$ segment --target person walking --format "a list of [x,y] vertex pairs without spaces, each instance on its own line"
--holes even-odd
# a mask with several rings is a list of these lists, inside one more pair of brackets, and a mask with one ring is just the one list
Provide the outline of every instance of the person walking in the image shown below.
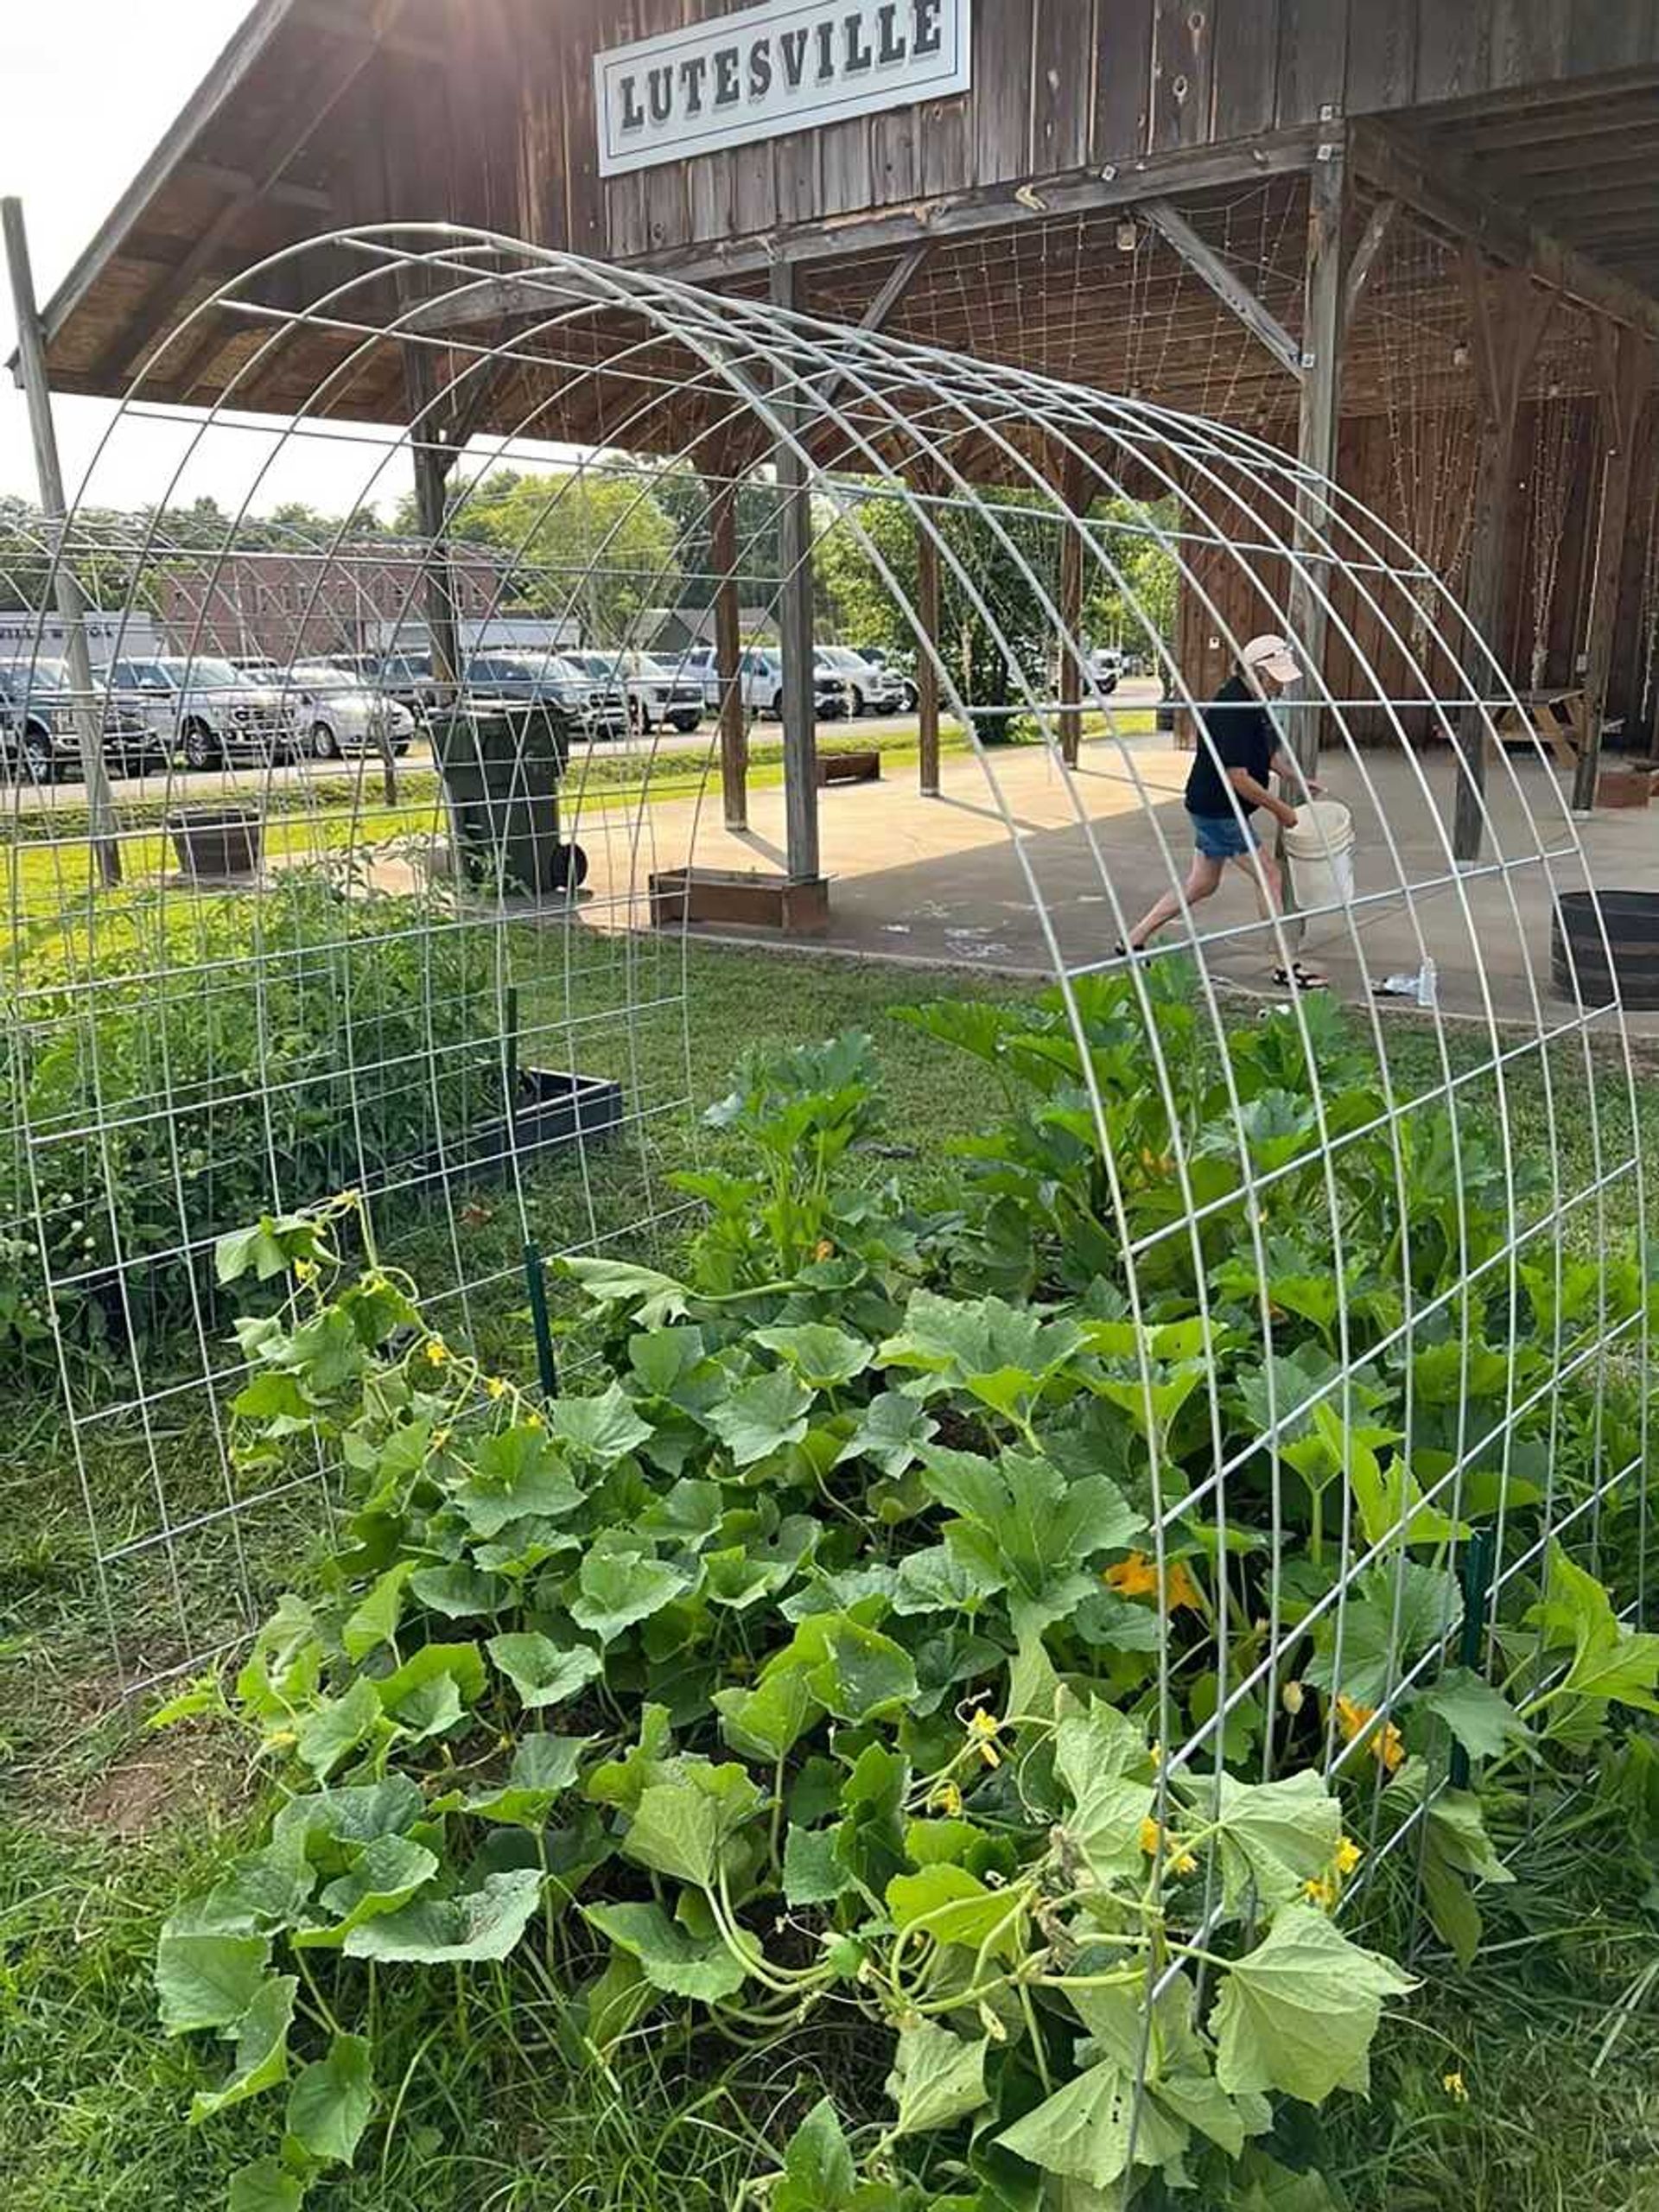
[[[1273,777],[1311,798],[1322,786],[1304,778],[1299,763],[1284,748],[1265,698],[1264,685],[1279,690],[1295,680],[1300,671],[1292,647],[1281,635],[1266,634],[1252,638],[1243,649],[1237,667],[1208,705],[1197,710],[1199,735],[1184,797],[1196,849],[1185,887],[1166,890],[1116,950],[1122,957],[1141,952],[1168,920],[1215,894],[1230,861],[1249,878],[1265,916],[1271,920],[1284,912],[1281,871],[1278,860],[1261,842],[1252,817],[1264,810],[1287,829],[1296,826],[1297,808],[1272,790]],[[1274,968],[1274,979],[1282,988],[1323,988],[1327,979],[1294,961]]]

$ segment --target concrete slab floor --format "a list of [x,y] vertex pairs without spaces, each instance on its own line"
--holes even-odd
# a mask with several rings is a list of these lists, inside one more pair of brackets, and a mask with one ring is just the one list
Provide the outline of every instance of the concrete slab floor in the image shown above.
[[[1183,881],[1192,853],[1181,796],[1192,757],[1160,737],[1093,740],[1070,775],[1048,749],[1032,747],[946,760],[941,798],[921,798],[907,769],[882,783],[830,789],[821,795],[822,865],[832,880],[829,950],[1032,976],[1113,965],[1113,943],[1171,881]],[[1435,962],[1440,1006],[1451,1014],[1556,1027],[1576,1011],[1549,991],[1550,925],[1555,896],[1589,887],[1659,889],[1659,810],[1612,810],[1575,823],[1550,766],[1535,755],[1510,752],[1488,767],[1489,826],[1480,863],[1459,871],[1449,858],[1456,765],[1445,751],[1414,756],[1378,752],[1325,755],[1321,780],[1354,813],[1356,896],[1351,908],[1319,912],[1302,922],[1303,953],[1345,998],[1360,998],[1382,977]],[[591,856],[589,922],[595,926],[645,926],[649,870],[683,864],[773,871],[785,864],[784,795],[779,787],[753,792],[747,833],[725,830],[712,778],[706,798],[583,820],[576,828]],[[1160,946],[1201,944],[1206,960],[1230,983],[1268,989],[1278,946],[1241,874],[1230,870],[1216,897],[1167,926]],[[1659,1035],[1659,1015],[1630,1014],[1631,1032]]]

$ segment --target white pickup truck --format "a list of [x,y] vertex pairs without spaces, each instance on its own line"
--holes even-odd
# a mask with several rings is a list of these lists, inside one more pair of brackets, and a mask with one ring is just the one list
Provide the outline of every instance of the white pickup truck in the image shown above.
[[190,769],[210,769],[228,760],[286,762],[299,759],[305,747],[304,706],[296,692],[246,676],[226,659],[208,656],[127,658],[113,662],[109,671],[109,691],[125,706],[136,705],[168,751],[181,749]]

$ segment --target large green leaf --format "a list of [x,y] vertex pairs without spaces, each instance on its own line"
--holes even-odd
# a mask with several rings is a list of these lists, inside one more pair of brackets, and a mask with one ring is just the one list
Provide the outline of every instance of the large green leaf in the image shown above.
[[486,1439],[476,1452],[473,1476],[455,1491],[455,1503],[474,1536],[493,1539],[512,1522],[532,1516],[556,1521],[582,1504],[583,1493],[563,1465],[546,1430],[520,1423]]
[[898,2111],[891,2133],[894,2137],[934,2131],[950,2126],[988,2101],[984,2080],[985,2042],[960,2036],[925,2018],[903,2026],[898,2037],[893,2069],[885,2086]]
[[790,1648],[767,1666],[799,1665],[815,1700],[839,1720],[857,1724],[899,1715],[916,1695],[917,1681],[913,1662],[901,1645],[847,1614],[813,1615],[799,1624]]
[[379,1730],[384,1710],[373,1681],[360,1677],[343,1697],[321,1700],[301,1722],[296,1733],[296,1754],[320,1780],[326,1780],[342,1760]]
[[286,2130],[314,2159],[350,2164],[373,2108],[372,2046],[365,2037],[343,2033],[334,2036],[326,2056],[305,2067],[296,2078],[289,2093]]
[[853,1885],[837,1852],[838,1830],[810,1830],[791,1823],[787,1831],[783,1866],[783,1882],[785,1902],[792,1908],[829,1902],[847,1891]]
[[410,1577],[409,1591],[423,1605],[449,1618],[493,1615],[504,1610],[513,1601],[513,1586],[504,1575],[480,1571],[476,1567],[462,1562],[423,1569]]
[[230,2180],[227,2212],[300,2212],[305,2194],[302,2183],[273,2158],[264,2158],[238,2171]]
[[1105,1886],[1120,1878],[1139,1877],[1144,1870],[1141,1826],[1151,1812],[1155,1790],[1145,1774],[1148,1754],[1144,1728],[1118,1710],[1096,1700],[1084,1713],[1061,1720],[1055,1735],[1055,1771],[1072,1798],[1072,1809],[1062,1825],[1096,1882]]
[[369,1920],[350,1931],[342,1948],[349,1957],[427,1964],[505,1960],[518,1942],[537,1906],[543,1878],[538,1868],[517,1868],[487,1876],[480,1888],[449,1897],[421,1897],[392,1913]]
[[715,1692],[712,1702],[721,1716],[721,1731],[727,1743],[741,1756],[774,1765],[782,1759],[822,1710],[811,1694],[804,1668],[791,1667],[774,1669],[753,1688],[734,1687]]
[[652,1434],[651,1424],[641,1418],[632,1399],[613,1381],[602,1394],[558,1399],[549,1408],[546,1418],[548,1430],[572,1450],[607,1466],[634,1452]]
[[654,1902],[588,1906],[585,1910],[587,1920],[602,1935],[639,1961],[651,1986],[669,1993],[708,2004],[737,1993],[747,1978],[745,1967],[719,1937],[696,1938],[674,1922]]
[[889,1478],[896,1478],[915,1462],[921,1446],[937,1433],[938,1425],[917,1400],[900,1391],[884,1391],[871,1400],[859,1413],[857,1427],[838,1454],[837,1464],[861,1457],[874,1461]]
[[564,1702],[604,1673],[604,1662],[600,1654],[586,1643],[563,1648],[538,1631],[516,1631],[493,1637],[486,1647],[491,1661],[513,1684],[522,1705],[531,1711]]
[[245,2017],[264,1982],[271,1945],[268,1936],[199,1932],[190,1925],[188,1907],[168,1922],[158,1943],[155,1976],[162,2025],[169,2035],[236,2026]]
[[740,1468],[766,1459],[788,1445],[799,1443],[805,1435],[814,1395],[789,1370],[780,1367],[751,1379],[708,1410],[703,1417],[710,1429],[728,1446],[734,1465]]
[[188,2115],[193,2126],[277,2084],[286,2075],[289,2035],[298,1985],[296,1976],[273,1977],[264,1982],[240,2021],[232,2074],[215,2090],[196,2093]]
[[1224,1773],[1195,1794],[1214,1823],[1219,1839],[1225,1903],[1230,1911],[1264,1908],[1267,1913],[1302,1896],[1304,1883],[1325,1878],[1336,1859],[1341,1838],[1341,1806],[1318,1773],[1311,1768],[1266,1783],[1243,1784]]
[[581,1758],[592,1738],[540,1734],[524,1737],[517,1747],[507,1779],[497,1788],[477,1790],[465,1799],[465,1808],[476,1815],[504,1825],[518,1826],[537,1833],[544,1826],[553,1804],[577,1780]]
[[766,1328],[753,1332],[753,1342],[777,1353],[806,1386],[814,1391],[837,1388],[854,1379],[869,1365],[874,1352],[868,1340],[828,1323],[812,1322],[796,1325]]
[[568,1258],[560,1262],[596,1302],[632,1306],[642,1328],[650,1329],[680,1318],[686,1312],[690,1294],[682,1284],[657,1270],[627,1262],[601,1258]]
[[652,1783],[645,1789],[622,1846],[626,1855],[650,1869],[709,1890],[715,1887],[724,1842],[749,1819],[761,1802],[760,1794],[744,1769],[734,1764],[704,1766],[685,1762],[672,1779]]
[[886,1901],[895,1926],[901,1930],[919,1929],[941,1944],[959,1944],[976,1950],[995,1935],[992,1955],[1011,1955],[1020,1943],[1019,1916],[1007,1891],[992,1888],[961,1866],[942,1861],[913,1873],[897,1874],[887,1885]]
[[321,1893],[321,1905],[335,1916],[331,1923],[296,1932],[292,1939],[296,1948],[340,1948],[353,1929],[368,1920],[400,1910],[438,1873],[440,1861],[429,1849],[408,1836],[382,1835],[365,1846],[349,1872],[327,1886]]
[[359,1662],[382,1646],[393,1643],[402,1615],[404,1587],[417,1563],[405,1559],[383,1572],[341,1628],[341,1642],[348,1658]]
[[938,1387],[964,1389],[1000,1411],[1007,1412],[1037,1395],[1045,1378],[1073,1356],[1084,1340],[1081,1330],[1071,1319],[1046,1320],[1032,1308],[1013,1306],[995,1296],[969,1304],[920,1289],[911,1296],[901,1330],[881,1344],[876,1357],[884,1366],[912,1369],[937,1380]]
[[962,1517],[946,1524],[945,1542],[976,1578],[1001,1582],[1024,1605],[1056,1618],[1077,1600],[1080,1564],[1102,1550],[1125,1546],[1143,1524],[1110,1479],[1098,1475],[1069,1484],[1052,1462],[1026,1452],[1007,1452],[995,1462],[969,1453],[929,1446],[921,1453],[925,1486],[935,1497]]
[[601,1643],[609,1643],[632,1626],[661,1611],[690,1586],[690,1573],[677,1563],[626,1553],[591,1551],[583,1558],[569,1607],[577,1624],[597,1636]]
[[1280,2090],[1316,2105],[1340,2086],[1363,2093],[1369,2085],[1369,2054],[1384,1999],[1406,1993],[1414,1983],[1389,1960],[1353,1944],[1322,1912],[1295,1904],[1282,1910],[1258,1948],[1231,1965],[1211,2021],[1217,2043],[1217,2078],[1227,2092]]
[[1643,1711],[1659,1712],[1659,1634],[1633,1631],[1616,1617],[1605,1589],[1556,1543],[1552,1543],[1544,1599],[1528,1616],[1529,1622],[1541,1626],[1552,1649],[1570,1645],[1573,1656],[1561,1688],[1588,1699],[1617,1701]]
[[475,1643],[437,1643],[423,1646],[393,1672],[377,1680],[376,1688],[384,1708],[397,1720],[425,1734],[435,1732],[435,1709],[422,1694],[430,1692],[435,1686],[447,1684],[453,1689],[455,1713],[475,1704],[482,1697],[487,1679],[482,1654]]
[[1127,2171],[1136,2106],[1134,2076],[1113,2059],[1090,2066],[996,2138],[1001,2145],[1019,2158],[1047,2172],[1075,2179],[1104,2193]]
[[1397,1557],[1363,1573],[1344,1605],[1323,1615],[1314,1629],[1317,1649],[1302,1670],[1302,1679],[1312,1687],[1344,1693],[1358,1704],[1376,1707],[1392,1693],[1420,1656],[1445,1640],[1461,1618],[1462,1597],[1454,1577],[1445,1571]]
[[810,2110],[794,2133],[785,2150],[783,2171],[769,2196],[769,2212],[849,2212],[855,2196],[856,2177],[853,2157],[831,2100],[825,2096]]
[[1432,1688],[1420,1694],[1416,1701],[1419,1709],[1430,1712],[1442,1720],[1471,1758],[1483,1759],[1498,1755],[1513,1741],[1528,1739],[1530,1732],[1508,1699],[1470,1668],[1449,1668]]

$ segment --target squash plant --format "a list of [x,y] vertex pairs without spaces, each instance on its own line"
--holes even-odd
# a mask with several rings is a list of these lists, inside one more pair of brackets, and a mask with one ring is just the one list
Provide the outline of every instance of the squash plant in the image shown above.
[[[772,2208],[1104,2208],[1187,2188],[1203,2202],[1275,2201],[1274,2107],[1363,2088],[1379,2018],[1410,1979],[1338,1923],[1376,1807],[1420,1826],[1431,1907],[1458,1948],[1479,1930],[1471,1885],[1500,1878],[1473,1795],[1446,1786],[1454,1739],[1501,1772],[1580,1743],[1612,1702],[1652,1702],[1659,1639],[1630,1637],[1590,1579],[1560,1555],[1503,1631],[1516,1640],[1505,1688],[1437,1664],[1461,1600],[1451,1557],[1465,1526],[1424,1493],[1400,1414],[1402,1371],[1388,1359],[1278,1443],[1309,1497],[1344,1500],[1294,1557],[1266,1516],[1198,1507],[1215,1435],[1198,1402],[1213,1377],[1240,1436],[1259,1428],[1265,1358],[1245,1302],[1204,1310],[1178,1281],[1136,1317],[1108,1272],[1035,1301],[970,1282],[996,1231],[911,1212],[899,1192],[858,1172],[875,1109],[868,1040],[845,1039],[798,1055],[753,1058],[712,1117],[742,1145],[737,1166],[691,1181],[710,1211],[677,1274],[612,1259],[574,1261],[590,1389],[545,1404],[431,1332],[410,1281],[378,1264],[357,1201],[261,1222],[219,1244],[220,1275],[287,1286],[283,1306],[238,1325],[251,1375],[232,1403],[240,1452],[261,1469],[327,1456],[346,1493],[340,1541],[255,1639],[228,1705],[256,1739],[280,1800],[260,1840],[167,1922],[156,1971],[165,2026],[228,2042],[228,2071],[194,2107],[198,2122],[259,2097],[272,2107],[272,2147],[232,2184],[234,2212],[290,2212],[391,2107],[372,2024],[417,1979],[518,1967],[557,2007],[569,2056],[600,2065],[621,2037],[676,2019],[765,2044],[858,2012],[888,2054],[880,2118],[811,2112],[758,2192]],[[1313,1323],[1289,1355],[1315,1400],[1328,1358]],[[1036,1245],[1051,1234],[1051,1198],[1024,1193]],[[216,1681],[178,1700],[174,1714],[226,1704]]]

